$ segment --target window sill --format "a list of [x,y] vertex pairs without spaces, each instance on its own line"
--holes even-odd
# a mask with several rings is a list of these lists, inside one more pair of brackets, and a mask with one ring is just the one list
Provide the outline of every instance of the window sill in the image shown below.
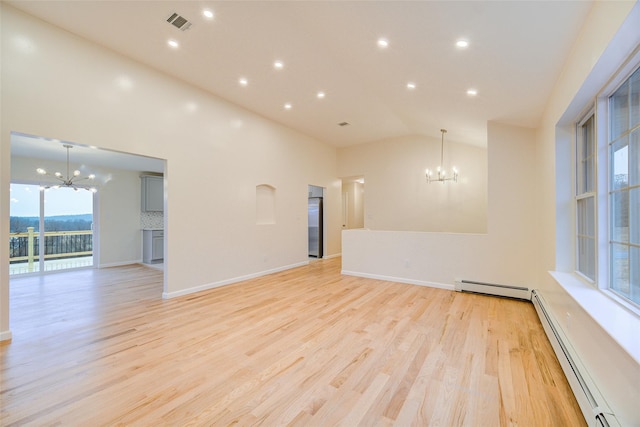
[[604,292],[589,285],[573,274],[569,273],[551,271],[551,275],[556,281],[584,310],[597,323],[602,327],[604,331],[628,353],[636,362],[640,363],[640,316],[622,305]]

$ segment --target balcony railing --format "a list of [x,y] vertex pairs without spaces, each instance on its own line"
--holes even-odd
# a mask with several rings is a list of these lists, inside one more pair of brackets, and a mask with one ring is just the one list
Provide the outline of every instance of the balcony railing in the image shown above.
[[[93,250],[92,230],[84,230],[80,231],[66,231],[44,232],[44,260],[50,260],[92,256]],[[23,263],[28,263],[27,272],[36,271],[33,263],[38,261],[40,253],[40,233],[34,231],[34,227],[28,227],[28,231],[23,233],[10,233],[9,252],[10,264]]]

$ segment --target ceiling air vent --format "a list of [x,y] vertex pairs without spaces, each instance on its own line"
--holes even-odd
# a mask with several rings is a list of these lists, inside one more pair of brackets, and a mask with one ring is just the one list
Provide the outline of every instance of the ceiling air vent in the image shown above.
[[182,31],[185,31],[189,29],[192,24],[185,18],[177,14],[178,13],[173,13],[166,21]]

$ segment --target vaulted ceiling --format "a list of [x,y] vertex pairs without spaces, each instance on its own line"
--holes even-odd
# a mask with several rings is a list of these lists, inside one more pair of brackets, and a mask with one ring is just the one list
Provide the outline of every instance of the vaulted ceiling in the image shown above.
[[[489,119],[533,128],[538,125],[548,97],[591,6],[589,1],[146,1],[5,1],[21,10],[273,120],[337,147],[408,135],[424,135],[440,138],[440,128],[448,128],[447,140],[486,146],[486,124]],[[183,31],[166,21],[174,12],[190,21],[190,29]],[[455,45],[460,39],[469,43],[465,49]],[[212,19],[203,15],[204,9],[213,13]],[[168,46],[169,39],[178,43],[178,47]],[[378,45],[383,38],[388,46]],[[282,61],[280,70],[273,64]],[[472,88],[476,95],[466,93]]]

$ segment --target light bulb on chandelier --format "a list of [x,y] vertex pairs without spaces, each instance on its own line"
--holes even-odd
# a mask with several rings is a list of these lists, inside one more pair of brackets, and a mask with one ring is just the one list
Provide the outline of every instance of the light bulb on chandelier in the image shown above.
[[432,181],[445,183],[443,182],[450,181],[457,182],[459,172],[455,166],[452,169],[451,176],[448,176],[447,171],[443,168],[444,146],[444,134],[448,131],[445,129],[441,129],[442,136],[441,143],[441,158],[440,165],[436,169],[437,177],[434,177],[434,171],[430,169],[426,169],[426,177],[428,182],[431,183]]

